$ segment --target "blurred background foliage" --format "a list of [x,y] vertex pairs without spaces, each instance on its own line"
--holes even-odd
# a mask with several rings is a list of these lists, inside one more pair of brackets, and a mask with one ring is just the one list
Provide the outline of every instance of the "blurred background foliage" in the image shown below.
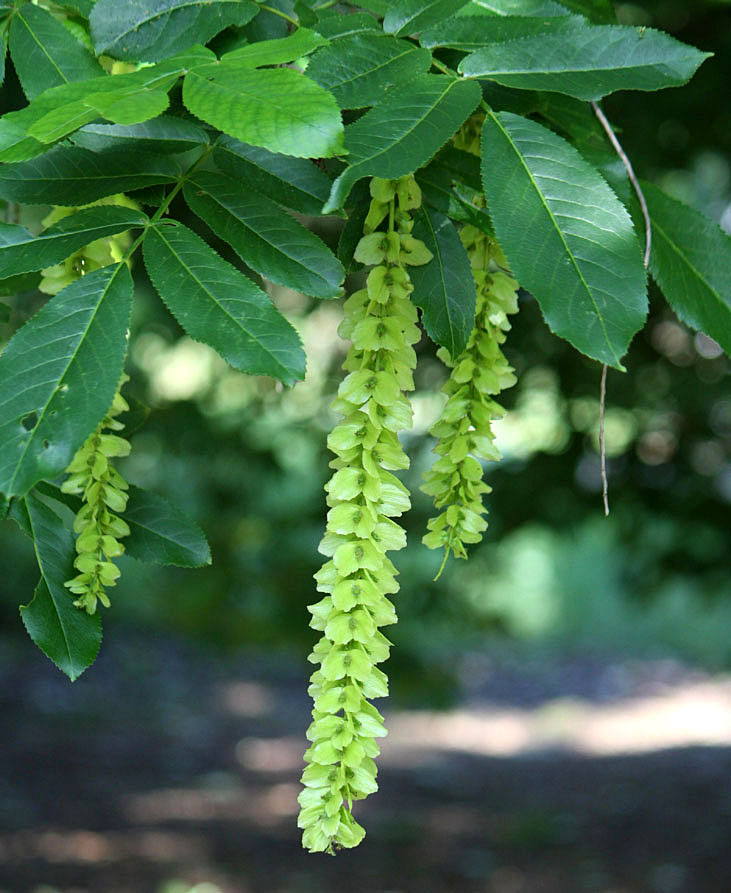
[[[420,343],[414,429],[405,437],[413,463],[406,480],[415,496],[407,522],[410,546],[395,559],[401,571],[400,624],[389,633],[396,645],[388,668],[402,697],[447,702],[454,691],[462,656],[477,652],[615,654],[649,657],[673,655],[715,670],[731,666],[731,606],[728,577],[731,426],[728,360],[713,341],[684,328],[653,289],[650,318],[626,357],[627,374],[609,373],[606,425],[612,513],[603,519],[597,442],[600,368],[548,332],[534,300],[525,293],[505,350],[520,382],[503,397],[507,415],[497,428],[504,461],[488,469],[490,525],[485,541],[466,562],[450,562],[438,583],[431,582],[442,558],[419,544],[431,506],[416,488],[432,457],[428,428],[439,408],[444,371],[426,340]],[[186,338],[153,293],[141,263],[136,263],[137,297],[128,367],[128,392],[151,407],[150,417],[132,438],[133,452],[122,470],[128,480],[166,495],[197,519],[207,532],[214,554],[213,567],[196,571],[151,568],[123,558],[123,575],[104,617],[108,638],[128,628],[175,632],[224,650],[255,645],[303,659],[314,640],[305,606],[316,599],[312,577],[320,562],[316,549],[324,525],[324,483],[329,473],[325,437],[335,420],[328,407],[337,387],[345,345],[336,337],[340,302],[318,302],[278,289],[270,293],[302,333],[309,356],[307,381],[290,390],[233,372],[209,349]],[[689,86],[656,94],[619,93],[604,104],[638,173],[731,229],[731,110],[727,101],[731,72],[730,4],[717,0],[617,3],[621,22],[659,28],[714,54]],[[32,551],[13,525],[4,521],[0,541],[0,617],[4,637],[24,636],[16,605],[30,599],[36,580]],[[0,300],[0,342],[37,308],[42,298],[29,281],[7,284]],[[12,70],[0,95],[4,110],[24,104]],[[338,221],[323,220],[315,228],[334,246]],[[172,212],[197,227],[181,201]]]

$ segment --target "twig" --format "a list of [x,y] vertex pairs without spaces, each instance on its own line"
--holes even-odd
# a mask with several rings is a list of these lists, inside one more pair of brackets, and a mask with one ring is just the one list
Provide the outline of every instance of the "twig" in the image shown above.
[[[650,216],[644,194],[628,157],[616,136],[611,125],[596,101],[592,101],[591,104],[595,114],[617,154],[623,163],[628,176],[639,202],[645,226],[645,249],[643,261],[646,269],[649,265],[652,241],[652,232]],[[608,481],[606,467],[606,455],[604,431],[606,403],[606,383],[608,367],[605,363],[602,368],[600,391],[600,419],[599,442],[602,484],[602,492],[605,516],[609,516],[608,487]]]

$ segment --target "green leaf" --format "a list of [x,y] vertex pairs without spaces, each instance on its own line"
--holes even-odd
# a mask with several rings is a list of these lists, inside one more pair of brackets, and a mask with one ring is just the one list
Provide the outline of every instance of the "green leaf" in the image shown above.
[[682,321],[715,339],[727,353],[731,356],[731,239],[718,225],[690,207],[668,196],[651,183],[642,182],[642,188],[647,202],[652,224],[651,272],[669,303]]
[[300,157],[329,157],[342,152],[343,127],[339,110],[333,96],[298,71],[283,68],[254,70],[234,64],[221,63],[190,71],[184,80],[183,99],[187,108],[200,119],[242,141],[277,152]]
[[456,17],[438,27],[423,32],[420,37],[421,46],[432,48],[443,46],[467,52],[477,51],[485,46],[545,33],[555,33],[562,34],[580,25],[583,20],[578,16],[562,15],[551,17],[504,16],[470,16]]
[[57,5],[80,14],[84,18],[88,18],[91,12],[93,6],[96,0],[58,0]]
[[24,226],[0,223],[0,277],[4,278],[22,273],[31,272],[59,263],[93,241],[123,232],[131,227],[145,225],[148,219],[143,213],[124,207],[109,205],[85,209],[63,218],[59,222],[33,237]]
[[453,177],[448,167],[440,163],[440,157],[433,162],[421,170],[417,176],[417,181],[421,187],[425,203],[448,217],[454,222],[471,224],[481,231],[494,237],[494,230],[486,209],[477,205],[474,200],[482,195],[482,190],[476,191]]
[[232,177],[242,180],[247,187],[254,192],[263,194],[278,203],[301,213],[313,216],[318,216],[330,192],[331,182],[324,172],[308,159],[302,159],[271,152],[265,149],[243,143],[223,134],[217,141],[214,150],[214,158],[219,167]]
[[348,153],[349,166],[335,181],[323,213],[330,213],[342,207],[353,185],[362,178],[368,176],[395,178],[409,174],[431,159],[441,146],[452,136],[478,104],[482,93],[476,83],[438,75],[422,75],[413,79],[409,84],[392,89],[381,102],[347,128],[345,142]]
[[617,20],[617,15],[611,0],[562,0],[562,5],[566,7],[573,12],[583,16],[590,21],[599,24],[616,24]]
[[540,17],[564,15],[568,15],[569,11],[561,4],[552,0],[475,0],[463,8],[457,15],[510,16]]
[[199,526],[182,511],[161,496],[131,485],[129,492],[129,501],[123,516],[130,528],[130,534],[124,541],[126,553],[141,562],[190,568],[196,568],[212,564],[211,552],[205,536]]
[[132,301],[132,281],[127,265],[121,264],[96,270],[73,282],[54,297],[12,337],[0,359],[0,491],[10,497],[24,494],[39,480],[56,476],[66,468],[76,451],[110,407],[122,373]]
[[628,213],[602,178],[569,143],[540,124],[505,112],[486,117],[482,139],[482,167],[484,190],[497,235],[517,280],[537,298],[549,328],[588,356],[622,370],[621,360],[634,334],[643,326],[647,311],[646,280],[640,249]]
[[204,44],[229,25],[243,26],[257,15],[258,6],[248,0],[125,0],[120,4],[119,0],[97,0],[90,16],[91,34],[97,54],[103,54],[127,61],[158,61],[187,48],[193,43]]
[[199,237],[179,223],[173,221],[150,230],[143,244],[145,264],[154,286],[170,310],[190,336],[211,346],[234,368],[251,374],[268,375],[290,384],[304,377],[305,359],[298,335],[271,302],[267,295],[244,275],[222,259]]
[[184,185],[184,196],[191,210],[207,224],[219,238],[230,244],[248,266],[271,281],[311,296],[323,298],[341,297],[344,271],[340,263],[322,241],[273,202],[263,196],[242,190],[239,182],[217,172],[199,172]]
[[88,124],[75,133],[72,138],[74,144],[95,152],[100,152],[114,149],[132,152],[144,152],[166,154],[180,153],[206,145],[209,141],[208,135],[204,129],[193,123],[176,117],[164,115],[144,122],[130,125],[106,124]]
[[422,310],[422,322],[431,339],[449,351],[451,357],[456,358],[465,348],[474,324],[476,303],[476,292],[474,279],[468,255],[455,228],[449,218],[431,208],[423,208],[418,211],[413,233],[415,237],[423,240],[434,256],[427,265],[411,268],[410,273],[414,289],[412,299]]
[[264,40],[249,44],[227,53],[221,58],[221,64],[235,66],[240,69],[282,64],[292,62],[327,44],[328,40],[318,33],[300,26],[296,31],[284,38],[269,40]]
[[118,151],[99,154],[78,147],[58,146],[30,161],[0,166],[0,198],[30,204],[56,204],[68,206],[87,204],[103,197],[152,185],[175,182],[178,174],[177,166],[166,158]]
[[652,29],[584,24],[571,28],[568,33],[560,29],[556,33],[548,32],[502,43],[475,52],[460,62],[459,69],[464,76],[490,78],[505,86],[523,89],[554,91],[586,100],[595,100],[622,89],[655,90],[686,83],[704,60],[711,55],[679,42],[666,34]]
[[382,32],[376,19],[365,13],[354,13],[346,15],[339,13],[324,13],[314,27],[317,32],[330,39],[343,37],[353,34],[368,32],[381,34]]
[[42,7],[26,4],[15,9],[10,30],[10,49],[16,71],[24,91],[29,99],[33,99],[48,88],[62,84],[105,76],[104,71],[90,52],[80,44],[64,25]]
[[31,603],[20,607],[22,620],[32,640],[73,682],[96,660],[101,643],[102,633],[99,612],[91,616],[73,605],[74,597],[63,584],[76,574],[73,565],[75,551],[72,537],[59,516],[32,493],[12,506],[11,515],[32,539],[42,576]]
[[[129,73],[65,84],[48,89],[23,109],[5,114],[0,121],[0,161],[11,162],[32,158],[48,150],[40,138],[50,140],[68,134],[100,117],[105,117],[118,123],[129,124],[144,120],[145,114],[158,115],[167,102],[166,93],[181,75],[197,65],[208,64],[216,56],[204,47],[193,47],[187,51],[158,64]],[[38,138],[29,132],[34,129]]]
[[8,44],[8,32],[6,23],[2,23],[0,26],[0,85],[3,85],[5,74],[5,67]]
[[307,75],[334,95],[340,107],[344,109],[359,108],[373,105],[379,101],[388,87],[408,82],[412,77],[427,72],[431,65],[431,55],[428,50],[420,49],[407,42],[383,35],[361,33],[338,40],[318,51],[312,58],[307,69]]
[[383,21],[384,31],[399,36],[417,33],[429,27],[447,20],[467,4],[468,0],[396,0],[388,4],[388,9]]

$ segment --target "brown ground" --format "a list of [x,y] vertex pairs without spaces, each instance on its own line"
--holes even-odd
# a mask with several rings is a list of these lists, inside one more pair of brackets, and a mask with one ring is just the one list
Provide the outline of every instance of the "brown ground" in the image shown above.
[[369,834],[359,849],[333,858],[302,853],[295,818],[298,773],[308,710],[302,667],[248,658],[231,663],[173,643],[139,639],[106,646],[97,665],[73,687],[25,643],[1,646],[0,893],[185,893],[197,882],[197,893],[373,891],[379,893],[447,891],[498,893],[723,893],[731,888],[731,699],[729,679],[708,679],[665,664],[559,664],[542,673],[511,670],[472,674],[463,705],[447,716],[389,708],[392,733],[381,760],[380,791],[362,804],[358,814]]

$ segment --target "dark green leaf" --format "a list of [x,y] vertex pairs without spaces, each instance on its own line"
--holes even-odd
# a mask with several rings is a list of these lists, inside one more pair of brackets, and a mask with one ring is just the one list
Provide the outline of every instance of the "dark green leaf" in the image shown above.
[[386,89],[392,85],[406,83],[413,77],[426,72],[431,67],[431,54],[426,50],[418,48],[408,42],[383,35],[363,33],[340,39],[321,49],[313,56],[307,70],[307,75],[334,95],[340,107],[344,109],[359,108],[374,105],[382,98]]
[[731,239],[718,225],[695,210],[668,196],[652,184],[643,182],[642,187],[649,208],[652,224],[652,247],[650,263],[651,273],[680,319],[716,340],[727,353],[731,356]]
[[335,181],[323,213],[330,213],[341,208],[355,182],[366,176],[396,178],[411,173],[430,160],[438,150],[456,131],[478,104],[481,94],[478,84],[468,81],[462,81],[439,75],[420,75],[406,85],[392,89],[380,103],[347,128],[345,143],[348,154],[349,166]]
[[570,11],[561,4],[552,0],[474,0],[457,15],[466,14],[488,16],[505,16],[546,17],[562,15],[568,15]]
[[132,281],[127,265],[121,264],[96,270],[73,282],[54,297],[13,336],[0,358],[0,491],[9,497],[24,494],[39,480],[54,477],[66,468],[76,451],[109,409],[122,374],[132,299]]
[[339,262],[321,240],[269,199],[241,189],[240,182],[215,172],[198,172],[184,187],[185,198],[191,210],[205,222],[219,237],[232,246],[246,264],[258,273],[273,282],[314,297],[333,298],[341,296],[344,271]]
[[331,182],[324,172],[309,160],[270,152],[265,149],[240,142],[224,134],[215,144],[214,157],[219,167],[232,177],[242,180],[251,191],[261,193],[280,204],[304,214],[315,216],[319,214],[330,192]]
[[508,86],[522,89],[554,91],[586,100],[596,100],[615,91],[624,89],[655,90],[686,83],[704,60],[711,55],[679,42],[665,33],[649,29],[642,30],[630,27],[584,24],[565,31],[550,32],[501,43],[473,53],[459,64],[460,72],[469,77],[486,77]]
[[22,86],[29,99],[33,99],[47,89],[62,84],[104,76],[104,71],[90,52],[82,46],[64,25],[43,8],[28,3],[15,10],[10,31],[10,49],[16,71]]
[[350,196],[351,204],[347,218],[341,231],[338,243],[337,254],[347,273],[353,272],[362,269],[364,265],[354,259],[355,250],[363,234],[363,226],[368,213],[371,198],[368,184],[361,180],[353,189]]
[[199,526],[183,512],[164,498],[152,492],[131,486],[129,492],[129,501],[123,516],[130,528],[130,535],[124,541],[126,553],[137,560],[146,563],[193,568],[211,564],[211,553],[205,536]]
[[611,0],[562,0],[562,5],[574,12],[582,15],[592,22],[600,24],[615,24],[617,21],[617,15]]
[[448,168],[440,164],[438,158],[419,172],[417,180],[422,190],[425,204],[445,215],[455,222],[471,224],[481,231],[494,237],[494,231],[487,211],[473,202],[483,195],[453,178]]
[[77,145],[95,152],[117,149],[133,152],[145,152],[167,154],[174,154],[201,147],[209,142],[208,135],[204,129],[193,123],[179,118],[164,115],[141,123],[130,125],[104,124],[88,124],[73,135],[73,142]]
[[588,356],[622,370],[621,360],[635,332],[643,325],[647,313],[646,278],[639,246],[628,214],[601,176],[565,140],[536,122],[505,112],[486,117],[482,140],[484,190],[497,235],[517,280],[537,298],[549,327]]
[[320,19],[314,27],[318,32],[329,39],[333,39],[359,33],[369,32],[382,33],[377,20],[365,13],[354,13],[346,15],[340,13],[322,14]]
[[258,70],[222,62],[190,71],[184,80],[183,99],[187,108],[200,119],[240,140],[269,150],[299,157],[331,157],[342,150],[343,126],[335,98],[298,71],[284,68]]
[[292,62],[312,52],[328,42],[321,34],[300,26],[296,31],[284,38],[269,40],[264,40],[249,44],[227,53],[221,59],[221,64],[243,69],[254,68],[261,66],[277,65]]
[[6,24],[4,23],[0,25],[0,84],[1,86],[4,82],[6,58],[8,45],[8,33]]
[[399,36],[417,33],[436,24],[447,20],[467,4],[468,0],[393,0],[389,5],[383,21],[384,31]]
[[101,643],[101,622],[99,614],[90,615],[73,605],[74,597],[63,584],[77,574],[73,566],[75,551],[72,537],[59,516],[32,493],[12,506],[11,515],[32,538],[42,576],[31,602],[20,608],[22,620],[31,638],[40,649],[73,681],[96,659]]
[[0,166],[0,198],[31,204],[56,204],[70,206],[86,204],[106,196],[141,188],[149,185],[174,182],[178,174],[177,166],[166,158],[117,151],[99,154],[78,147],[58,146],[30,161]]
[[434,257],[427,265],[411,268],[410,273],[414,289],[412,299],[422,310],[422,322],[431,339],[449,351],[451,357],[456,358],[466,345],[474,324],[476,301],[476,288],[468,255],[455,228],[449,218],[431,208],[422,208],[417,214],[414,235],[424,241]]
[[545,33],[555,33],[562,34],[580,25],[583,21],[579,16],[559,15],[552,17],[502,16],[473,16],[454,17],[436,28],[425,31],[420,37],[421,46],[432,48],[444,46],[467,52],[472,52],[493,44]]
[[108,205],[85,209],[63,218],[56,224],[33,237],[24,226],[0,223],[0,278],[38,270],[61,262],[83,247],[98,239],[103,238],[122,232],[134,226],[143,226],[148,218],[140,212],[124,207]]
[[94,4],[97,0],[58,0],[57,6],[58,5],[73,12],[79,13],[82,17],[88,19]]
[[270,375],[290,385],[304,377],[305,359],[298,335],[271,302],[267,295],[244,275],[222,259],[199,237],[176,221],[150,229],[143,245],[145,264],[154,286],[170,310],[190,336],[209,345],[236,369],[253,374]]
[[92,38],[97,54],[105,54],[122,60],[154,62],[186,49],[193,43],[204,44],[229,25],[243,26],[257,15],[258,7],[248,0],[148,0],[125,0],[120,4],[119,0],[97,0],[90,16]]

